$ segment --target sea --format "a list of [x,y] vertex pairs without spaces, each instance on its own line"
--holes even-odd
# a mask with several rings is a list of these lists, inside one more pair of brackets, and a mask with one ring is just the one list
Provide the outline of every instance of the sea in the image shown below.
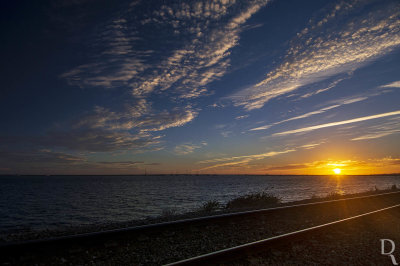
[[162,176],[0,176],[0,232],[24,229],[34,230],[53,229],[65,226],[71,226],[123,222],[144,219],[158,216],[166,212],[182,213],[194,210],[209,200],[215,200],[223,204],[238,196],[256,192],[266,192],[281,198],[282,202],[287,202],[307,199],[313,196],[324,196],[333,192],[344,194],[349,194],[371,190],[390,188],[393,184],[400,188],[400,176],[391,175],[377,176],[276,176],[226,175],[166,175]]

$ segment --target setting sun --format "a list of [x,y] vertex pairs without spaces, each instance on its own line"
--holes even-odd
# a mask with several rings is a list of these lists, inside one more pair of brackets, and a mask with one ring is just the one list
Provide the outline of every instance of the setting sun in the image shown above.
[[337,168],[333,169],[333,170],[335,174],[340,174],[341,173],[341,169]]

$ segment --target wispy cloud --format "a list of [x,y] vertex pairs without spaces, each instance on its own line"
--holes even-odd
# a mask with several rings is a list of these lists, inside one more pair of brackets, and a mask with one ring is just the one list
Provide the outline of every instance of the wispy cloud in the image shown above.
[[280,136],[292,134],[301,133],[315,130],[323,128],[331,127],[336,126],[353,123],[364,121],[391,116],[398,115],[400,115],[400,111],[394,111],[392,112],[382,113],[380,114],[362,117],[341,121],[323,124],[292,130],[276,133],[272,135],[276,136]]
[[321,142],[311,143],[305,144],[300,146],[299,148],[310,149],[312,149],[326,142],[322,141]]
[[40,149],[36,150],[26,150],[20,151],[16,150],[10,151],[12,150],[0,150],[0,162],[10,164],[27,164],[25,163],[32,164],[38,163],[51,164],[74,164],[86,161],[86,158],[82,156],[70,154],[62,152],[57,152],[47,149]]
[[[311,22],[310,26],[302,30],[293,41],[281,65],[269,72],[264,80],[232,96],[233,101],[239,106],[243,106],[248,110],[260,108],[268,101],[281,95],[294,91],[302,86],[320,81],[335,75],[359,68],[375,59],[388,53],[400,45],[400,8],[396,3],[382,4],[371,12],[357,15],[358,10],[365,7],[366,3],[361,1],[344,1],[334,7],[332,12],[321,20],[315,22]],[[352,14],[350,21],[348,14]]]
[[400,165],[400,158],[384,157],[385,158],[380,158],[353,160],[319,160],[311,162],[302,163],[296,164],[291,164],[271,166],[263,169],[263,170],[268,171],[287,171],[307,169],[316,170],[329,170],[329,171],[333,168],[340,167],[346,171],[350,170],[357,171],[365,169],[378,168],[386,168],[390,166],[395,166]]
[[[190,99],[209,94],[205,86],[223,75],[229,65],[229,51],[238,44],[241,27],[254,13],[267,4],[268,0],[253,0],[239,5],[234,1],[214,1],[204,0],[193,2],[180,2],[161,5],[158,9],[145,13],[138,17],[130,15],[131,9],[120,13],[117,17],[110,20],[99,33],[99,42],[107,44],[98,58],[95,58],[95,62],[82,65],[61,75],[61,77],[67,79],[70,84],[82,87],[91,87],[95,86],[106,88],[124,87],[129,88],[135,97],[143,97],[151,93],[164,92],[171,89],[176,93],[178,98]],[[159,32],[161,27],[163,32],[172,30],[176,37],[171,36],[170,41],[175,43],[171,53],[165,53],[165,51],[142,49],[143,43],[152,41],[158,34],[153,34],[151,38],[145,33],[150,31]],[[158,62],[154,62],[155,58],[159,58]]]
[[390,131],[385,131],[377,133],[368,134],[364,135],[351,139],[351,140],[355,141],[360,140],[364,140],[375,139],[383,137],[397,133],[399,133],[400,131],[400,130],[394,130]]
[[400,81],[396,81],[385,85],[379,86],[382,88],[400,88]]
[[[293,117],[263,126],[250,129],[249,131],[253,131],[264,130],[271,128],[273,126],[287,122],[291,121],[310,117],[315,115],[324,113],[327,111],[337,108],[341,106],[358,102],[362,101],[366,99],[372,95],[370,95],[366,96],[352,97],[340,99],[329,102],[331,104],[335,104],[330,106],[329,106],[313,111],[297,116]],[[377,95],[377,93],[374,93],[373,96]]]
[[327,86],[325,88],[319,89],[315,91],[301,95],[300,97],[301,99],[308,98],[312,96],[316,95],[329,90],[337,86],[340,82],[344,80],[346,78],[340,78],[332,82]]
[[[189,109],[181,110],[177,109],[170,112],[165,111],[157,114],[156,115],[152,115],[139,121],[138,125],[141,127],[147,126],[148,128],[141,129],[142,132],[161,131],[169,128],[182,126],[190,122],[197,116],[197,112],[193,110]],[[154,127],[148,127],[150,126],[156,126]]]
[[[63,131],[57,130],[41,137],[41,143],[51,143],[56,136],[60,137],[60,143],[54,140],[54,144],[60,146],[63,142],[65,148],[82,150],[82,148],[94,151],[114,150],[139,149],[160,143],[161,136],[156,134],[161,131],[174,127],[180,127],[190,122],[197,116],[198,112],[189,106],[182,108],[174,108],[170,111],[166,110],[159,112],[155,110],[145,99],[139,99],[135,106],[126,106],[123,110],[118,112],[98,106],[91,112],[83,116],[77,121],[73,122],[72,127]],[[65,142],[68,137],[71,141]]]
[[145,19],[145,23],[170,24],[177,35],[183,35],[189,38],[188,42],[184,44],[182,48],[176,50],[168,57],[158,64],[156,71],[148,76],[144,76],[142,80],[134,84],[132,94],[137,95],[144,95],[158,90],[163,91],[169,90],[173,87],[174,91],[178,92],[178,98],[188,99],[206,95],[208,90],[205,86],[224,75],[229,65],[229,58],[230,50],[238,44],[239,34],[242,30],[241,26],[255,13],[261,8],[267,4],[268,0],[247,1],[239,11],[235,7],[235,1],[202,1],[190,3],[183,2],[178,5],[172,6],[162,5],[160,10],[153,13],[151,17]]
[[34,174],[64,174],[89,173],[87,174],[112,173],[114,174],[119,173],[142,173],[142,169],[146,166],[156,166],[160,163],[153,163],[149,162],[128,160],[120,161],[111,160],[109,161],[97,161],[89,160],[87,156],[81,153],[75,154],[64,152],[56,151],[49,149],[41,149],[17,150],[0,150],[0,171],[9,173]]
[[139,151],[155,149],[154,145],[159,144],[160,142],[159,138],[145,133],[140,133],[134,134],[127,131],[122,132],[99,129],[90,129],[86,128],[84,129],[80,129],[64,131],[51,131],[44,135],[39,137],[26,140],[19,140],[19,142],[27,141],[34,144],[46,147],[59,147],[77,151],[100,152],[104,152],[124,150]]
[[244,119],[250,116],[248,115],[243,115],[235,117],[236,120],[239,120]]
[[[162,5],[149,7],[147,2],[137,3],[135,8],[141,5],[143,13],[139,13],[130,7],[123,11],[114,14],[102,25],[98,25],[91,47],[96,52],[88,62],[63,73],[60,77],[71,85],[86,88],[118,89],[129,95],[130,101],[125,100],[124,104],[108,107],[96,106],[93,111],[75,123],[72,135],[81,135],[88,131],[97,132],[96,136],[101,135],[103,140],[107,140],[107,150],[112,143],[120,148],[138,142],[137,138],[143,140],[143,143],[153,143],[154,139],[149,135],[169,128],[182,126],[194,120],[201,108],[192,108],[194,99],[203,96],[207,96],[213,93],[208,87],[210,83],[223,76],[229,67],[229,57],[231,49],[238,45],[240,36],[246,22],[250,17],[267,4],[269,0],[255,0],[239,3],[233,0],[222,0],[218,1],[202,0],[193,2],[167,2]],[[111,141],[113,134],[118,135],[123,145],[116,141]],[[170,33],[167,44],[163,36],[166,31]],[[157,101],[162,94],[162,110]],[[92,150],[95,144],[89,140],[90,146]],[[160,47],[158,43],[166,43]],[[67,144],[71,147],[76,145]],[[103,148],[103,143],[99,142]]]
[[181,155],[186,155],[194,152],[195,150],[203,148],[205,146],[207,146],[207,142],[202,142],[199,144],[187,143],[176,146],[174,150],[176,154]]
[[234,166],[240,164],[244,164],[254,160],[260,160],[266,158],[275,156],[292,152],[296,151],[296,149],[286,149],[288,150],[278,151],[272,151],[265,153],[249,155],[239,156],[229,157],[219,158],[208,160],[206,160],[198,162],[198,164],[201,164],[218,163],[216,164],[199,169],[200,170],[206,170],[214,168],[222,167],[227,166]]
[[250,129],[250,131],[254,131],[263,130],[267,129],[275,125],[276,125],[290,121],[296,120],[309,117],[314,115],[323,113],[329,110],[339,107],[341,105],[332,105],[334,106],[329,106],[318,110],[306,113],[302,115],[297,116],[287,119],[277,122],[267,125],[255,128]]
[[400,133],[400,117],[393,117],[382,123],[378,123],[374,125],[367,127],[363,129],[363,134],[359,135],[358,136],[350,139],[354,141],[363,140],[375,139],[385,137],[393,134]]

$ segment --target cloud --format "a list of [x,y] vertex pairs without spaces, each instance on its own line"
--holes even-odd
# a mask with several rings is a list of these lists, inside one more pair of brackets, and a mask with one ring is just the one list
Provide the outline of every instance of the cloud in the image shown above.
[[386,168],[390,166],[395,166],[400,165],[400,158],[384,157],[386,158],[377,158],[361,160],[341,160],[337,161],[333,160],[320,160],[299,164],[294,164],[280,165],[268,167],[262,170],[271,171],[284,171],[289,170],[312,169],[312,170],[319,169],[331,169],[337,167],[339,167],[345,170],[354,170],[358,171],[363,169],[380,168]]
[[157,126],[143,129],[141,129],[142,132],[157,131],[161,131],[173,127],[177,127],[182,126],[192,121],[196,117],[198,113],[196,111],[189,109],[183,110],[175,110],[171,112],[166,111],[156,114],[157,115],[152,115],[137,122],[140,127]]
[[117,129],[125,129],[127,130],[135,127],[135,122],[142,116],[146,115],[151,109],[151,104],[144,99],[139,99],[135,105],[126,106],[124,111],[120,112],[112,111],[106,108],[98,106],[95,107],[92,113],[82,117],[79,121],[75,123],[74,127],[77,128],[81,127],[96,128],[100,128],[112,130]]
[[38,150],[26,150],[22,151],[14,150],[13,151],[9,150],[4,150],[0,151],[0,163],[7,163],[8,167],[11,164],[34,164],[38,163],[51,164],[75,164],[83,162],[86,160],[84,157],[60,152],[55,152],[50,150],[44,149]]
[[400,88],[400,81],[396,81],[385,85],[379,86],[382,88]]
[[0,150],[0,170],[1,172],[25,174],[84,174],[125,174],[142,173],[144,166],[156,166],[161,164],[159,163],[146,163],[143,161],[91,161],[83,154],[74,154],[63,152],[55,151],[48,149],[3,150]]
[[198,164],[201,164],[218,163],[216,164],[199,169],[200,170],[206,170],[214,168],[222,167],[227,166],[231,166],[246,164],[251,161],[255,160],[259,160],[271,157],[296,151],[296,149],[286,149],[288,150],[278,151],[272,151],[264,153],[258,154],[240,156],[228,157],[206,160],[198,162]]
[[390,119],[387,119],[387,121],[367,127],[366,126],[363,130],[363,134],[353,138],[350,140],[356,141],[361,140],[365,140],[381,138],[387,136],[398,133],[400,132],[400,117],[394,117]]
[[290,121],[296,120],[309,117],[314,115],[323,113],[329,110],[339,107],[341,105],[332,105],[334,106],[329,106],[318,110],[306,113],[302,115],[297,116],[287,119],[270,124],[263,126],[255,128],[250,129],[249,131],[255,131],[268,129],[273,126],[276,125]]
[[288,164],[290,165],[277,166],[269,167],[262,170],[266,170],[269,171],[280,170],[293,170],[304,169],[310,167],[306,164]]
[[320,89],[317,90],[300,96],[300,98],[308,98],[312,96],[316,95],[329,90],[333,88],[338,84],[346,78],[340,78],[330,83],[327,87]]
[[153,146],[160,143],[159,139],[146,134],[134,134],[127,132],[117,132],[99,129],[77,129],[79,130],[59,131],[52,131],[43,136],[31,140],[34,144],[49,147],[59,147],[66,148],[70,150],[96,152],[105,152],[123,150],[153,150]]
[[[169,128],[182,126],[194,120],[200,110],[192,108],[192,101],[198,97],[211,95],[213,91],[208,88],[209,84],[224,75],[228,69],[230,52],[238,43],[240,34],[246,21],[261,8],[267,4],[268,0],[255,0],[239,3],[233,0],[223,0],[217,1],[203,0],[194,2],[174,1],[155,6],[146,2],[136,3],[134,8],[129,7],[104,19],[104,23],[97,26],[90,47],[94,52],[89,61],[60,75],[69,85],[90,89],[97,88],[117,90],[128,97],[124,97],[124,103],[110,107],[96,106],[93,111],[76,121],[71,132],[57,133],[61,139],[62,146],[72,149],[99,151],[147,147],[157,142],[150,135]],[[48,136],[47,143],[52,142],[52,136]],[[169,34],[168,42],[165,41],[165,34]],[[142,13],[137,13],[137,8],[141,8]],[[167,111],[159,106],[168,106]]]
[[93,113],[83,117],[73,126],[77,128],[81,127],[98,128],[109,130],[127,130],[136,129],[142,132],[149,131],[161,131],[168,128],[181,126],[191,121],[196,117],[198,113],[190,108],[190,106],[185,108],[175,108],[170,111],[165,110],[161,112],[157,112],[154,110],[149,114],[146,113],[150,108],[146,104],[146,100],[141,99],[138,106],[131,106],[121,112],[115,112],[105,108],[99,107],[95,107]]
[[74,150],[101,151],[132,150],[153,150],[155,145],[160,143],[161,136],[154,133],[170,128],[182,126],[190,122],[197,116],[198,112],[194,110],[189,106],[185,108],[175,108],[170,111],[165,110],[160,112],[155,111],[145,99],[140,99],[136,106],[127,106],[121,111],[117,112],[101,107],[95,107],[92,113],[82,116],[79,120],[74,122],[71,128],[61,131],[59,130],[50,132],[46,135],[41,137],[40,144],[45,145],[54,145]]
[[301,133],[315,130],[323,128],[331,127],[341,125],[359,122],[374,119],[391,116],[398,115],[400,115],[400,111],[394,111],[392,112],[382,113],[380,114],[362,117],[357,118],[353,119],[335,122],[323,124],[292,130],[276,133],[272,135],[275,136],[280,136],[292,134]]
[[250,129],[249,131],[254,131],[265,130],[270,128],[273,126],[287,122],[291,121],[310,117],[319,114],[324,113],[327,111],[337,108],[341,106],[358,102],[362,101],[366,99],[370,96],[374,96],[378,95],[378,93],[374,93],[367,96],[361,96],[346,98],[335,100],[328,103],[331,104],[335,104],[330,106],[329,106],[313,111],[297,116],[293,117],[263,126]]
[[319,142],[317,143],[311,143],[305,144],[300,146],[299,148],[310,149],[312,149],[326,142]]
[[399,133],[400,131],[400,130],[393,130],[391,131],[386,131],[378,133],[372,134],[368,134],[364,135],[351,139],[351,140],[355,141],[360,140],[364,140],[375,139],[383,137],[397,133]]
[[152,16],[147,19],[145,23],[170,24],[180,36],[186,36],[189,40],[182,48],[174,50],[170,56],[161,61],[151,75],[147,75],[133,85],[132,95],[140,96],[157,91],[173,90],[178,93],[178,98],[189,99],[205,95],[208,91],[205,86],[224,75],[229,65],[229,58],[230,50],[238,44],[241,27],[248,19],[269,1],[263,0],[247,1],[239,10],[234,8],[235,1],[202,1],[190,3],[183,2],[172,7],[164,5],[157,11],[153,12]]
[[192,153],[197,149],[199,149],[205,146],[207,146],[207,143],[205,142],[200,143],[202,144],[197,144],[189,143],[183,144],[176,146],[174,150],[176,154],[181,155],[186,155]]
[[355,1],[350,5],[346,0],[334,7],[334,11],[318,22],[312,22],[310,26],[302,30],[292,42],[291,48],[287,52],[281,64],[267,74],[265,79],[254,85],[239,92],[231,97],[235,104],[249,110],[260,108],[268,101],[279,96],[293,91],[305,85],[314,83],[335,75],[353,70],[365,65],[381,56],[385,55],[397,48],[400,43],[400,7],[396,4],[382,4],[363,15],[357,14],[358,10],[365,7],[366,3]]
[[239,120],[244,119],[250,116],[248,115],[243,115],[235,117],[236,120]]
[[[149,11],[137,16],[131,16],[132,9],[122,12],[116,17],[109,20],[98,33],[95,45],[100,47],[102,52],[93,58],[93,62],[81,65],[59,76],[65,79],[71,84],[81,87],[128,88],[134,97],[145,97],[152,93],[164,93],[168,90],[175,94],[177,98],[190,99],[209,94],[206,85],[224,75],[229,64],[229,50],[237,45],[242,26],[254,13],[267,4],[268,0],[255,0],[240,4],[235,1],[205,1],[168,3],[157,8],[142,8]],[[163,41],[163,34],[172,30],[177,35],[175,39],[172,35],[168,40],[174,45],[167,47],[172,51],[168,53],[153,44]],[[143,49],[144,45],[155,49]],[[152,31],[152,35],[147,34]]]
[[113,166],[131,166],[139,164],[143,164],[145,162],[141,161],[101,161],[99,162],[95,162],[95,164],[108,166],[112,165]]

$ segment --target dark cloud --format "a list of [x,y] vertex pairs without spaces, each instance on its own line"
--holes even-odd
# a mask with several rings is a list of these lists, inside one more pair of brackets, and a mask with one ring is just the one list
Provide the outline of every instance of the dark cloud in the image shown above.
[[97,164],[104,165],[129,165],[142,164],[145,162],[141,161],[104,161],[100,162],[96,162]]
[[270,167],[263,170],[290,170],[303,169],[308,167],[310,167],[304,164],[294,164],[292,165],[286,165],[282,166]]
[[151,145],[158,144],[160,141],[146,134],[132,134],[128,132],[116,132],[99,129],[81,129],[83,130],[59,131],[53,131],[37,139],[37,144],[39,144],[48,147],[63,147],[72,150],[81,151],[104,152],[123,150],[145,149]]
[[0,162],[5,163],[12,163],[16,162],[21,163],[46,163],[50,164],[61,163],[67,163],[71,164],[85,161],[85,157],[64,153],[60,152],[56,152],[44,149],[40,150],[22,151],[0,151]]

